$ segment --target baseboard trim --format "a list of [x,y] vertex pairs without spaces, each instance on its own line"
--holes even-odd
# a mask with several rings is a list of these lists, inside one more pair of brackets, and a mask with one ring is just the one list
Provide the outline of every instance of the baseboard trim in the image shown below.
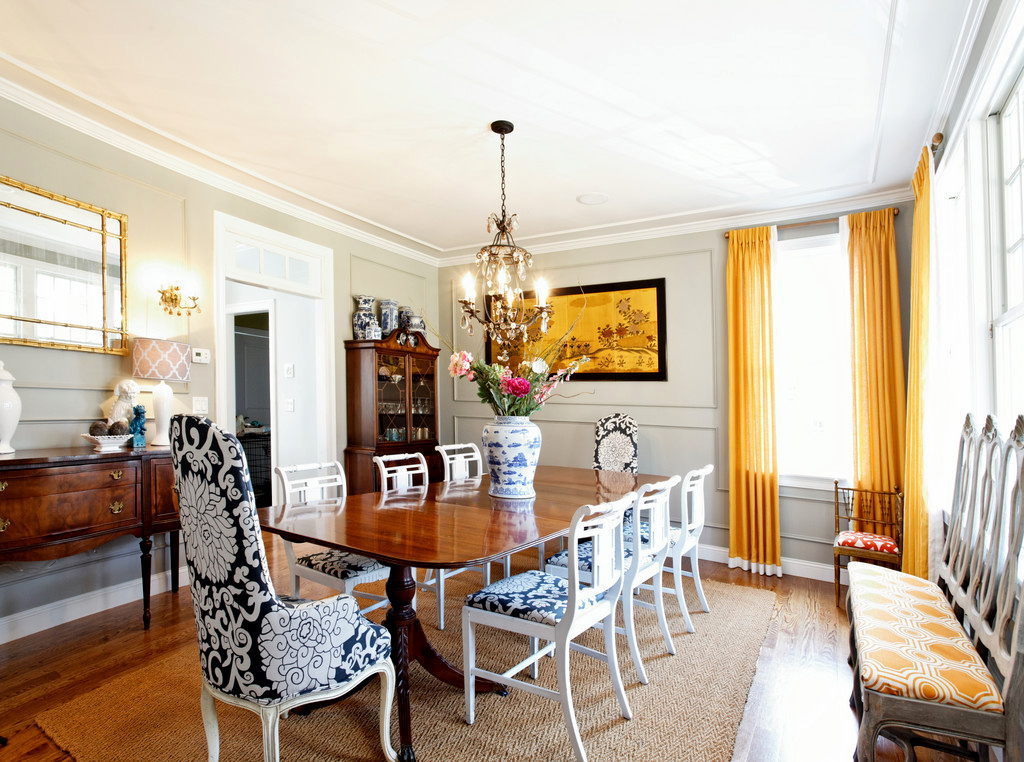
[[[834,582],[834,566],[830,564],[825,564],[797,559],[782,557],[782,564],[783,574],[826,582]],[[728,549],[720,546],[699,545],[698,554],[700,559],[723,564],[728,564]],[[845,568],[841,572],[841,584],[847,584]]]
[[[142,600],[142,589],[140,580],[133,580],[86,593],[0,618],[0,643],[5,643],[40,632],[55,626],[118,606]],[[171,590],[170,570],[151,576],[151,596]],[[183,585],[188,583],[187,567],[181,566],[179,570],[179,579]],[[142,612],[140,606],[139,619],[141,624]]]

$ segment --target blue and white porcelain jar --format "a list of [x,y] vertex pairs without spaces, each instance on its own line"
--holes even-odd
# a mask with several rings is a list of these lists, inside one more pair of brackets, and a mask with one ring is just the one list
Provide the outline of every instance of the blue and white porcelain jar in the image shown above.
[[399,327],[398,314],[398,302],[394,299],[379,299],[380,311],[380,325],[383,336],[387,336]]
[[541,447],[541,429],[526,416],[495,416],[494,421],[484,426],[482,436],[483,453],[490,476],[489,496],[506,498],[533,498],[536,494],[532,485]]
[[371,321],[376,325],[376,319],[373,313],[373,305],[376,297],[369,295],[355,295],[356,309],[352,316],[353,334],[353,339],[362,339],[369,338],[368,331]]
[[409,330],[408,326],[409,318],[415,314],[415,307],[405,305],[398,307],[398,325],[404,332]]

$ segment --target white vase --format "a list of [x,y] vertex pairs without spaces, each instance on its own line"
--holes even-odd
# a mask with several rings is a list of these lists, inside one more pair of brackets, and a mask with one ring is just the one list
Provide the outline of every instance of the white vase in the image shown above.
[[4,369],[4,364],[0,361],[0,454],[14,453],[16,449],[11,446],[11,441],[20,420],[22,404],[19,396],[13,387],[14,378],[10,372]]
[[495,416],[494,420],[484,426],[482,436],[483,455],[490,475],[489,495],[506,498],[533,498],[536,494],[532,485],[541,447],[541,430],[526,416]]

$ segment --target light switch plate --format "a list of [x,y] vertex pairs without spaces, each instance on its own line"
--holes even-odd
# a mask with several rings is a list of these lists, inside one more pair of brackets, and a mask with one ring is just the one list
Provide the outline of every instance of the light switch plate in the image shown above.
[[284,366],[284,378],[295,378],[295,363],[286,363]]
[[210,350],[206,348],[192,348],[192,362],[199,364],[210,364],[211,356]]
[[192,413],[198,415],[208,415],[209,411],[208,397],[202,397],[196,396],[192,398]]

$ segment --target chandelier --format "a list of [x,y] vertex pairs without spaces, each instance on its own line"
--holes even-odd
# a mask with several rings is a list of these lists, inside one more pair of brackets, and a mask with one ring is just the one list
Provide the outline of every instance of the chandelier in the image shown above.
[[[541,333],[546,333],[553,308],[546,303],[548,292],[547,284],[542,278],[535,281],[536,305],[527,309],[522,286],[526,271],[532,267],[532,255],[526,250],[516,245],[512,233],[518,226],[517,216],[506,213],[505,172],[505,135],[513,131],[512,122],[498,120],[490,125],[492,131],[501,136],[501,215],[491,214],[488,219],[487,231],[495,234],[492,243],[481,248],[476,256],[477,276],[467,273],[462,280],[465,297],[459,300],[462,310],[461,327],[473,335],[473,320],[482,325],[488,337],[499,345],[498,360],[504,362],[509,359],[509,346],[524,342],[529,328],[539,321]],[[483,305],[478,309],[475,302],[478,279],[482,283]]]

